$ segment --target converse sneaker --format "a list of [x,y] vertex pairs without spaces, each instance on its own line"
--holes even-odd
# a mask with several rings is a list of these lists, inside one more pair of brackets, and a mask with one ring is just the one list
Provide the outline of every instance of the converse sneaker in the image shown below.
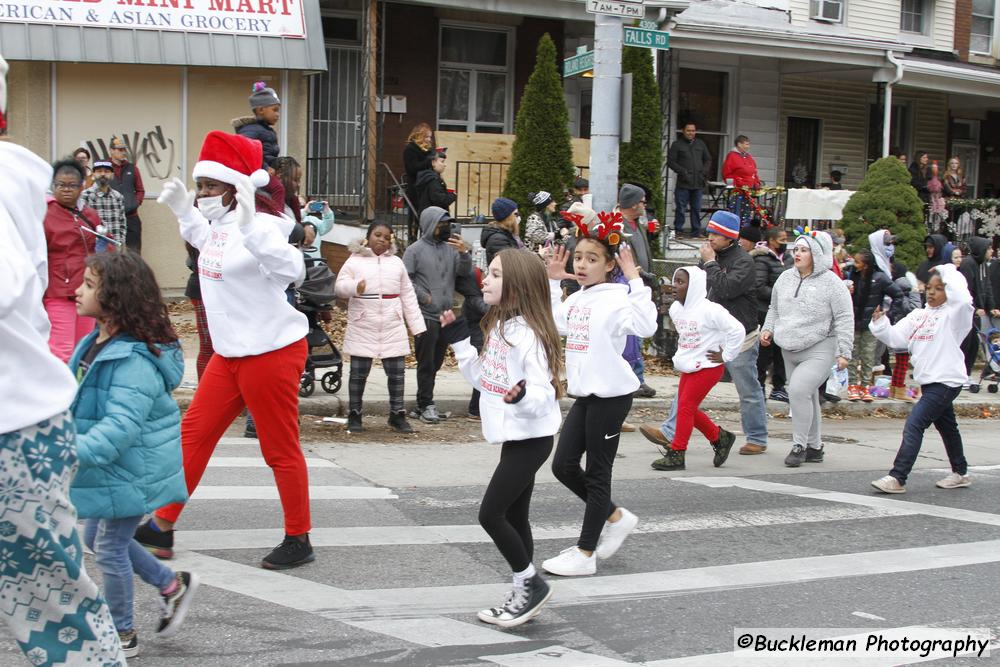
[[968,487],[971,485],[971,481],[968,475],[963,475],[953,472],[946,477],[936,482],[936,486],[943,489],[951,489]]
[[532,619],[540,612],[542,607],[551,596],[551,588],[537,572],[534,576],[521,584],[515,585],[500,607],[495,607],[478,612],[477,617],[483,622],[506,628],[516,627]]
[[172,593],[166,594],[161,593],[160,601],[161,616],[158,628],[156,632],[157,636],[167,638],[176,634],[185,618],[190,604],[199,585],[199,579],[196,574],[188,572],[176,572],[177,585]]
[[794,444],[791,451],[784,460],[785,465],[789,467],[799,467],[805,461],[806,455],[805,448],[799,444]]
[[588,557],[575,545],[564,550],[558,555],[543,562],[542,568],[549,573],[564,576],[574,576],[591,575],[596,573],[596,553]]
[[412,433],[414,432],[412,427],[407,420],[405,411],[402,410],[397,412],[391,413],[388,419],[388,425],[395,431],[399,433]]
[[136,530],[134,534],[134,539],[141,545],[153,554],[157,558],[163,560],[168,560],[173,558],[174,531],[162,531],[152,527],[153,519],[149,519],[148,521],[140,525]]
[[435,424],[440,422],[441,418],[440,414],[438,412],[435,404],[429,404],[420,412],[419,419],[424,422],[430,424]]
[[893,494],[901,494],[906,492],[906,487],[895,478],[890,475],[887,475],[879,479],[871,482],[871,485],[878,490],[884,493]]
[[638,524],[638,517],[626,509],[619,507],[621,518],[616,522],[606,522],[599,539],[595,554],[601,559],[608,559],[616,553],[626,538]]
[[685,450],[678,450],[668,449],[663,457],[652,462],[651,467],[656,470],[664,471],[685,470]]
[[315,561],[315,556],[307,533],[303,542],[295,536],[286,535],[283,542],[275,547],[261,562],[261,567],[265,569],[280,570],[292,568]]
[[715,453],[713,459],[713,463],[714,467],[719,467],[724,464],[728,457],[735,440],[735,435],[727,430],[720,428],[719,438],[711,444]]
[[352,409],[349,413],[347,421],[347,431],[351,433],[363,432],[362,418],[361,413]]
[[137,656],[140,650],[138,644],[137,633],[134,629],[127,631],[119,631],[118,634],[125,658],[132,658]]
[[824,450],[822,444],[819,449],[807,447],[806,450],[804,462],[809,463],[818,463],[824,461]]

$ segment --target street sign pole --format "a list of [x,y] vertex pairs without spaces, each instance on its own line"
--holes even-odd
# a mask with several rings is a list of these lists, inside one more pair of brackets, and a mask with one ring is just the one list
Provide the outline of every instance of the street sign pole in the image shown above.
[[595,14],[595,25],[594,70],[589,178],[593,209],[611,211],[617,202],[617,189],[621,115],[622,48],[623,22],[621,17]]

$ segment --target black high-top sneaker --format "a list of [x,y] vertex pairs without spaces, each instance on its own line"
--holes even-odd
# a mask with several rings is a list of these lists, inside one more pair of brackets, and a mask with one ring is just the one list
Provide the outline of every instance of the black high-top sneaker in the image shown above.
[[538,573],[521,585],[516,585],[507,596],[501,606],[480,611],[477,616],[481,621],[505,628],[510,628],[518,626],[532,619],[540,612],[542,607],[551,596],[551,588]]
[[348,432],[362,432],[363,430],[361,413],[352,409],[348,414],[347,429]]
[[391,413],[388,419],[388,425],[395,431],[401,433],[413,433],[414,431],[407,419],[405,410]]
[[713,442],[712,446],[715,453],[713,459],[713,463],[714,467],[719,467],[724,464],[728,457],[735,440],[735,435],[727,430],[720,428],[720,433],[717,441]]

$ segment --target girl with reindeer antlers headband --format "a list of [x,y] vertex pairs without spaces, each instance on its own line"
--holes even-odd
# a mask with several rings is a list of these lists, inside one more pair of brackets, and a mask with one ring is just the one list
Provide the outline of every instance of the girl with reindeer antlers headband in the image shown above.
[[[609,559],[639,522],[635,515],[611,501],[611,477],[622,425],[640,382],[622,355],[628,335],[647,337],[656,333],[657,311],[648,286],[644,285],[630,248],[624,244],[623,218],[620,213],[599,213],[575,203],[563,216],[575,225],[577,241],[573,254],[572,273],[566,273],[567,250],[562,246],[547,254],[547,264],[553,313],[559,334],[566,336],[566,366],[569,394],[577,398],[563,425],[552,466],[555,476],[587,504],[579,541],[541,565],[549,573],[566,576],[595,574],[597,558]],[[582,288],[561,302],[559,279],[574,278]],[[628,285],[614,282],[618,272],[628,280]],[[579,466],[584,452],[587,459],[586,470]]]

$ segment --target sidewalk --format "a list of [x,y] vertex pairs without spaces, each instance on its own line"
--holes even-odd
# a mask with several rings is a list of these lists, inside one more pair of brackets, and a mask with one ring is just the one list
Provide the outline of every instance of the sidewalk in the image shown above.
[[[436,377],[435,402],[439,411],[465,415],[472,389],[456,368],[443,367]],[[337,394],[327,394],[320,386],[318,373],[315,390],[312,396],[300,399],[300,413],[324,416],[345,416],[347,411],[347,379],[350,364],[344,363],[342,385]],[[824,404],[824,414],[838,414],[856,418],[871,415],[905,417],[912,407],[911,403],[887,399],[877,399],[871,403],[841,401],[836,404]],[[955,402],[956,408],[965,414],[974,413],[978,416],[1000,416],[1000,394],[986,393],[985,386],[980,393],[962,392]],[[646,374],[646,383],[658,392],[652,399],[635,399],[634,407],[661,408],[666,411],[675,394],[679,380],[679,376]],[[374,366],[369,377],[364,398],[364,413],[369,414],[387,414],[389,410],[385,375],[380,366]],[[702,404],[703,409],[722,411],[739,411],[739,402],[734,384],[719,382]],[[185,377],[181,386],[174,394],[182,408],[187,408],[197,384],[194,358],[185,358]],[[405,394],[407,410],[415,409],[416,369],[406,369]],[[768,412],[774,415],[787,416],[788,404],[774,401],[767,401]],[[565,396],[562,400],[563,409],[567,410],[574,400]]]

